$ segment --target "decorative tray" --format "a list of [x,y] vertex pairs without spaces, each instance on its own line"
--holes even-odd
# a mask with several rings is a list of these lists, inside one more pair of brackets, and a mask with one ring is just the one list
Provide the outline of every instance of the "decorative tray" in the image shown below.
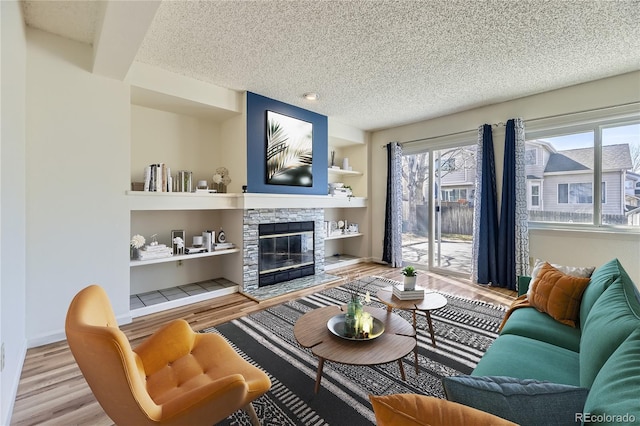
[[384,330],[384,323],[373,316],[373,329],[367,337],[356,337],[347,335],[345,328],[345,320],[346,314],[339,314],[329,319],[327,326],[332,333],[337,336],[344,339],[358,341],[363,341],[372,340],[383,334]]

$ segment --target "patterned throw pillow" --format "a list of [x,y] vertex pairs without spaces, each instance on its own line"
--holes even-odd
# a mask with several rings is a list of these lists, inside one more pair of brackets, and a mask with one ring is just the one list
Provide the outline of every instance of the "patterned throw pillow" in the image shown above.
[[555,268],[546,262],[538,273],[535,287],[532,291],[529,300],[530,304],[538,310],[546,313],[556,320],[564,324],[575,328],[577,326],[582,295],[585,289],[590,282],[590,278],[582,278],[568,275]]

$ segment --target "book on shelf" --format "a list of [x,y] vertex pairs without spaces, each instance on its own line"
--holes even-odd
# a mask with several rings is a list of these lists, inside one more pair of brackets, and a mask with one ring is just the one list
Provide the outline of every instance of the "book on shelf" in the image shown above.
[[425,294],[424,288],[418,287],[414,290],[404,290],[402,286],[393,286],[393,296],[401,300],[412,300],[423,299]]
[[231,249],[235,247],[236,246],[232,243],[228,242],[224,243],[216,243],[215,246],[215,250],[222,250]]
[[155,163],[157,164],[152,164],[146,167],[144,171],[144,191],[151,192],[172,192],[173,187],[170,168],[164,163]]
[[171,249],[164,244],[157,244],[155,245],[147,245],[140,249],[141,251],[150,252],[159,252],[168,250]]
[[185,254],[191,254],[202,253],[206,253],[207,251],[206,247],[202,246],[203,247],[186,247],[185,250]]

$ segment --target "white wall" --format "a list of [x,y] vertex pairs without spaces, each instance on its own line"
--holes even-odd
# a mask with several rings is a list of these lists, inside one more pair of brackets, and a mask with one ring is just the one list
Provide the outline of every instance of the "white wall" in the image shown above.
[[[371,178],[372,250],[373,260],[380,260],[382,256],[386,176],[386,151],[379,147],[391,141],[406,141],[449,134],[474,129],[485,123],[506,122],[509,118],[522,117],[525,121],[525,132],[527,128],[527,120],[600,108],[640,101],[640,71],[570,87],[480,108],[470,110],[413,124],[376,132],[372,135],[371,158],[371,169],[381,173],[371,173]],[[616,235],[588,234],[592,237],[586,241],[584,236],[575,233],[557,231],[551,234],[531,231],[531,254],[547,254],[557,256],[548,260],[576,265],[590,264],[601,264],[617,256],[636,283],[640,283],[640,235]],[[504,127],[494,132],[497,182],[500,187],[502,177],[502,160],[504,152]],[[558,238],[562,239],[564,247],[573,247],[560,255]],[[473,133],[470,138],[475,141]]]
[[171,168],[172,175],[181,170],[188,170],[193,172],[193,189],[199,180],[207,180],[210,186],[216,168],[220,166],[217,153],[220,149],[220,125],[210,120],[183,115],[140,106],[132,105],[131,110],[131,124],[132,128],[131,145],[131,163],[132,179],[144,182],[143,171],[148,164],[164,162]]
[[5,349],[5,367],[0,373],[0,424],[9,424],[11,413],[26,350],[25,249],[25,235],[26,231],[25,214],[25,130],[26,50],[25,31],[20,3],[16,1],[4,1],[0,3],[1,27],[1,104],[0,168],[0,338]]
[[129,187],[130,149],[130,87],[122,82],[89,73],[92,54],[91,47],[36,30],[27,29],[27,133],[27,249],[26,253],[27,289],[26,333],[30,347],[64,338],[64,320],[70,300],[82,288],[92,283],[103,285],[111,299],[116,316],[129,321],[129,270],[128,266],[129,214],[125,192]]

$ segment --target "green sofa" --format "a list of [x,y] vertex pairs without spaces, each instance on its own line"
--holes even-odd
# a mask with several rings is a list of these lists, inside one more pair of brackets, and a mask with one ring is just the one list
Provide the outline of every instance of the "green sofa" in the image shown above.
[[[640,424],[640,292],[616,258],[594,270],[580,301],[579,326],[575,328],[559,323],[550,316],[532,307],[525,307],[514,310],[504,325],[499,336],[489,348],[470,376],[449,377],[442,380],[448,399],[475,407],[523,425],[576,424]],[[519,293],[525,294],[530,277],[521,277]]]

